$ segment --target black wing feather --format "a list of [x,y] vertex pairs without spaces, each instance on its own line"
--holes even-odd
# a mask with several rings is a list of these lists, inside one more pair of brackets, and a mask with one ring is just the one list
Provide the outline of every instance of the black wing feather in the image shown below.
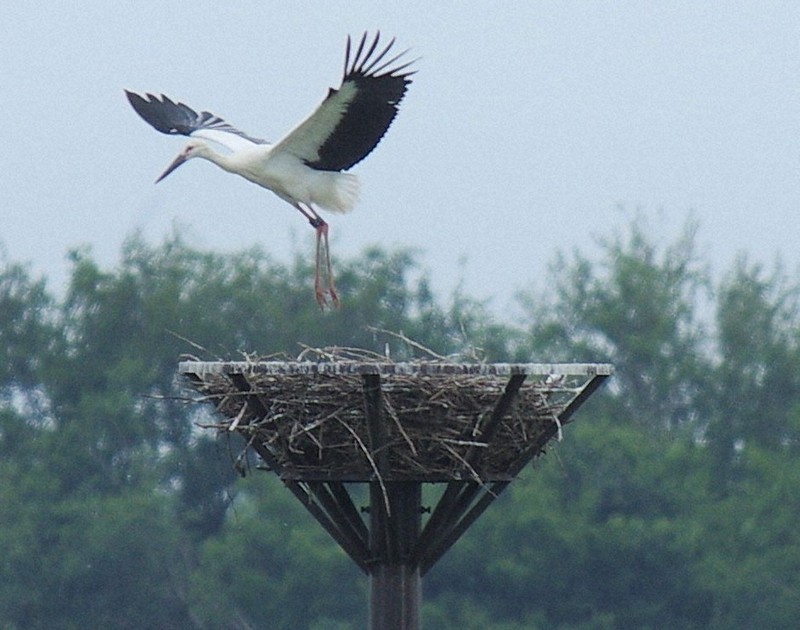
[[[351,44],[349,36],[346,47],[345,66],[342,87],[351,82],[356,89],[355,95],[348,105],[344,114],[333,132],[318,149],[318,159],[306,163],[317,170],[339,171],[347,170],[365,158],[377,145],[383,137],[397,114],[399,105],[407,90],[415,71],[405,71],[413,61],[392,68],[386,69],[408,51],[402,52],[380,66],[376,67],[394,45],[394,39],[377,55],[373,56],[379,41],[380,33],[376,34],[373,42],[367,47],[367,33],[364,33],[351,62],[350,56]],[[330,90],[328,98],[336,94],[337,90]]]
[[131,105],[141,118],[158,131],[165,134],[190,136],[193,132],[203,129],[214,130],[233,134],[258,144],[266,144],[265,140],[252,137],[232,126],[219,117],[206,111],[198,113],[188,106],[180,102],[176,103],[166,96],[162,94],[160,98],[152,94],[147,93],[145,98],[133,92],[125,90],[126,95]]

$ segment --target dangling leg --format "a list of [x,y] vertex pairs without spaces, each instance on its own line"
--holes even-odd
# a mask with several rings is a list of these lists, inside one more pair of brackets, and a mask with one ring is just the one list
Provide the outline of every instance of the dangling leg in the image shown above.
[[[335,307],[339,308],[339,300],[338,295],[335,289],[334,278],[331,261],[328,235],[329,229],[327,223],[323,222],[323,224],[317,228],[317,232],[318,236],[317,241],[319,247],[319,236],[321,235],[324,242],[327,282],[327,290]],[[319,251],[318,251],[317,257],[320,261]]]
[[[307,219],[311,225],[316,231],[316,251],[315,274],[315,295],[320,308],[324,308],[327,303],[325,293],[329,293],[334,306],[339,307],[339,300],[334,285],[332,269],[329,250],[328,237],[328,225],[309,205],[305,208],[298,203],[292,203]],[[327,290],[323,286],[321,276],[322,250],[323,245],[325,250],[327,281]]]
[[316,224],[312,221],[312,226],[315,227],[316,233],[316,253],[315,276],[315,293],[316,299],[321,309],[324,309],[327,303],[324,290],[321,279],[321,239],[323,226],[327,227],[324,222]]

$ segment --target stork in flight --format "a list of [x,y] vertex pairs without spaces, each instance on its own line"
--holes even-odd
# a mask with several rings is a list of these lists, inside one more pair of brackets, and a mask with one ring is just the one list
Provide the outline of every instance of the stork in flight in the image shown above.
[[[206,110],[198,113],[183,103],[173,101],[162,93],[161,98],[148,93],[143,97],[126,89],[126,95],[134,110],[157,131],[167,134],[190,136],[189,142],[156,181],[160,181],[189,159],[203,158],[228,171],[270,190],[301,212],[316,231],[315,297],[322,309],[327,303],[327,295],[337,307],[339,300],[334,283],[328,243],[328,224],[320,217],[314,207],[340,213],[349,212],[358,201],[359,183],[355,175],[344,172],[365,158],[379,143],[394,119],[414,72],[408,69],[413,61],[397,63],[407,50],[387,58],[395,39],[379,49],[380,32],[370,42],[365,32],[354,52],[348,35],[342,83],[338,90],[331,88],[323,101],[312,114],[275,144],[247,135]],[[208,140],[227,149],[225,153],[216,152]],[[321,271],[323,256],[326,268],[324,286]]]

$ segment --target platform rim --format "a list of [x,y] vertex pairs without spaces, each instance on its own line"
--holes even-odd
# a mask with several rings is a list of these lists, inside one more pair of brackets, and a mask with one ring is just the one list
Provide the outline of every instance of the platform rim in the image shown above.
[[511,376],[515,375],[538,376],[608,376],[614,375],[614,366],[608,363],[460,363],[415,361],[411,362],[344,361],[181,361],[177,367],[180,374],[211,375],[256,374],[296,376],[307,375],[361,375],[372,374],[384,376],[398,375],[409,376]]

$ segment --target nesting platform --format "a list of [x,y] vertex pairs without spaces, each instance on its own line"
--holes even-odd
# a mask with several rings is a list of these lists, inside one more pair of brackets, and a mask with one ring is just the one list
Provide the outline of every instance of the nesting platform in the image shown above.
[[[381,357],[325,353],[320,361],[181,362],[178,369],[201,395],[197,400],[213,404],[221,418],[208,426],[225,433],[237,432],[370,579],[370,630],[418,630],[420,626],[421,579],[522,470],[571,419],[575,411],[614,371],[609,364],[461,364],[444,361],[393,363]],[[422,506],[422,486],[426,483],[441,484],[438,497],[428,497],[431,507]],[[353,490],[367,483],[368,497]]]
[[238,431],[267,461],[269,465],[283,480],[367,482],[380,477],[385,481],[449,482],[453,480],[508,481],[556,435],[587,396],[613,371],[606,364],[461,364],[442,362],[408,362],[346,361],[181,362],[178,370],[189,378],[192,385],[221,414],[222,420],[213,426],[224,431]]

